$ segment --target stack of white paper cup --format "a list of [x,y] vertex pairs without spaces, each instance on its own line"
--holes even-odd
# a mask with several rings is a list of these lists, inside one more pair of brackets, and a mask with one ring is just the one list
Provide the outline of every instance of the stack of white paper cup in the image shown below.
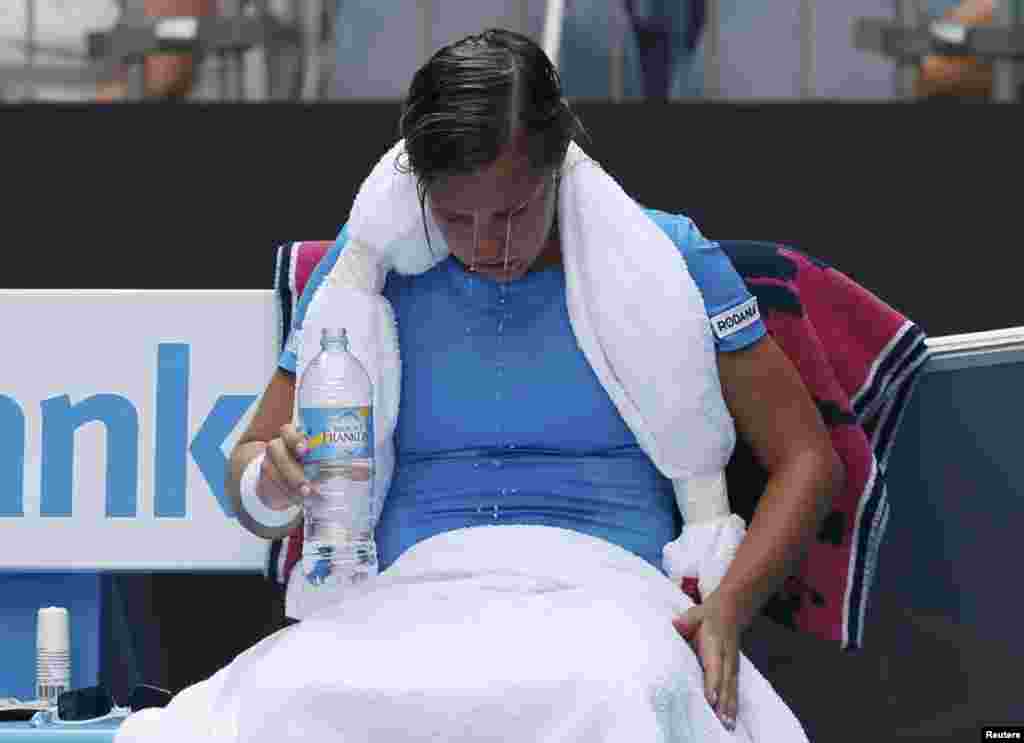
[[62,607],[48,607],[39,609],[37,617],[37,663],[36,690],[37,698],[56,704],[58,695],[69,689],[71,680],[70,637],[69,614],[67,609]]

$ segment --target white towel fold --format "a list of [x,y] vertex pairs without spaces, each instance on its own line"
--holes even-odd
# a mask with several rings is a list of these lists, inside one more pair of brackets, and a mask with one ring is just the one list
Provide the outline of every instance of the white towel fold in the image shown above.
[[436,535],[412,547],[378,577],[355,588],[349,600],[331,605],[252,647],[210,678],[182,692],[163,710],[144,710],[127,719],[114,743],[228,743],[275,743],[290,740],[404,743],[506,741],[545,743],[727,743],[807,743],[800,723],[764,677],[742,654],[738,672],[738,714],[735,732],[727,732],[704,697],[703,671],[695,654],[670,621],[693,604],[688,597],[647,562],[614,544],[574,531],[545,526],[503,525],[466,528]]

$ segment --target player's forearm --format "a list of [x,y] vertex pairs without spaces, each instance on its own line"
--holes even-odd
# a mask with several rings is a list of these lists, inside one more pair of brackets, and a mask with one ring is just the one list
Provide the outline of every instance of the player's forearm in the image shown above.
[[[971,57],[953,57],[929,55],[922,60],[920,73],[915,85],[915,94],[921,97],[937,95],[985,96],[990,93],[992,84],[992,67],[990,63]],[[994,0],[967,0],[944,14],[944,19],[969,26],[989,24],[994,20]]]
[[[194,55],[187,54],[162,54],[148,56],[145,62],[146,89],[148,97],[163,98],[177,98],[187,95],[192,89],[196,76]],[[202,16],[211,15],[216,12],[216,0],[145,0],[145,11],[148,17]]]
[[144,6],[146,14],[151,17],[195,16],[210,15],[216,11],[216,0],[145,0]]
[[989,23],[993,20],[994,10],[994,0],[966,0],[946,13],[946,17],[957,22],[972,25]]
[[740,626],[746,627],[797,566],[818,530],[843,482],[842,466],[839,458],[821,454],[808,454],[785,465],[772,474],[756,510],[747,533],[729,569],[715,593],[720,594],[733,611]]

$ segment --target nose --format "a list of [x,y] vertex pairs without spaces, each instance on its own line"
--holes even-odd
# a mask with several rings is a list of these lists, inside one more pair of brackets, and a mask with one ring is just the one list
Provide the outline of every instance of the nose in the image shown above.
[[490,263],[505,260],[506,244],[504,239],[498,239],[492,236],[488,236],[481,235],[476,253],[476,257],[479,262],[486,263]]

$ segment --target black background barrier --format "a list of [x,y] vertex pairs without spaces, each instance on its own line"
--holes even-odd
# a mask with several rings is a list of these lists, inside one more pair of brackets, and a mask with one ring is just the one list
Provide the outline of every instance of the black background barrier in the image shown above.
[[[933,336],[1024,325],[1024,308],[1017,304],[1018,216],[1024,205],[1017,182],[1023,107],[976,104],[614,104],[580,102],[574,105],[592,139],[583,146],[644,205],[690,215],[709,238],[782,241],[829,261],[900,309]],[[310,105],[124,105],[100,107],[34,106],[0,108],[5,193],[1,234],[7,245],[2,286],[16,288],[265,288],[271,285],[273,248],[284,240],[333,238],[338,233],[362,178],[397,137],[400,106],[389,102]]]
[[[834,264],[936,335],[1024,325],[1024,309],[1018,303],[1018,216],[1024,206],[1016,180],[1024,121],[1020,106],[875,104],[579,104],[574,106],[592,138],[583,145],[643,205],[689,214],[711,238],[771,240],[790,244]],[[4,288],[270,288],[275,246],[285,240],[334,238],[364,176],[397,136],[398,104],[158,105],[0,107],[3,265],[0,282]],[[117,691],[141,679],[177,690],[208,676],[278,625],[281,607],[260,575],[125,575],[107,583],[104,677]],[[30,349],[8,349],[11,363],[32,363]],[[864,640],[872,646],[870,621]],[[266,328],[271,343],[277,328]]]

